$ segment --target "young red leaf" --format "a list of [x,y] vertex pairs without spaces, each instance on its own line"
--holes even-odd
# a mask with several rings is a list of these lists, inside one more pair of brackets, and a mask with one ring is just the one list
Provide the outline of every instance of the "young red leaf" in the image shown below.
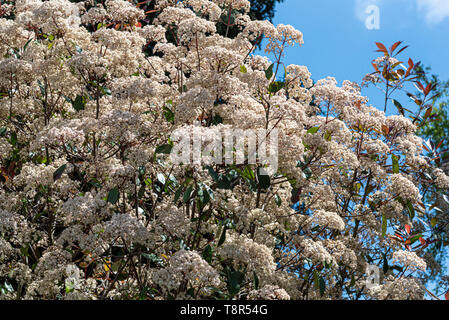
[[381,43],[380,42],[376,42],[376,46],[379,48],[378,52],[384,52],[386,56],[387,54],[388,56],[388,51],[385,46]]
[[408,235],[409,233],[410,235],[411,230],[411,226],[407,224],[405,225],[405,229]]
[[390,49],[391,53],[393,53],[396,49],[402,42],[403,41],[400,41],[396,42],[396,43],[392,45]]
[[424,94],[427,96],[429,94],[432,89],[433,86],[432,83],[429,83],[426,88],[425,87]]
[[414,66],[413,60],[410,57],[408,61],[409,68],[408,68],[405,76],[408,77],[410,74]]
[[397,55],[398,55],[407,48],[409,47],[407,46],[405,46],[399,50],[396,54]]
[[449,290],[445,295],[445,299],[448,300],[449,300]]
[[446,139],[442,139],[439,143],[437,147],[435,148],[438,149],[442,146],[442,145],[445,140]]

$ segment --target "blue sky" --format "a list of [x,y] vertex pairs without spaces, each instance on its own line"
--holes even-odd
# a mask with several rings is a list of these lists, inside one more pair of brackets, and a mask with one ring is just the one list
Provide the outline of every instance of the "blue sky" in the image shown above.
[[[301,47],[297,46],[288,49],[284,60],[285,64],[296,64],[308,66],[314,80],[330,76],[335,77],[340,83],[345,80],[360,82],[364,75],[372,72],[371,60],[380,55],[376,51],[375,42],[382,42],[388,47],[396,41],[402,41],[410,47],[399,56],[405,63],[410,56],[415,62],[420,61],[427,66],[431,66],[433,73],[440,75],[440,79],[444,80],[449,79],[449,0],[296,0],[284,0],[284,3],[277,4],[274,24],[290,24],[303,33],[304,37],[304,43]],[[380,30],[368,30],[364,22],[368,16],[364,11],[370,5],[376,5],[380,10]],[[381,103],[382,99],[378,91],[374,89],[364,90],[363,94],[370,98],[370,103],[377,106]],[[398,100],[406,106],[409,100],[403,94]],[[394,107],[390,107],[387,113],[395,112]]]

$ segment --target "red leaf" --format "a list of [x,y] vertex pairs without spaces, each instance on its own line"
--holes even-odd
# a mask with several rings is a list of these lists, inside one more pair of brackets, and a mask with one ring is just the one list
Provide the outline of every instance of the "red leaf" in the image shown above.
[[421,91],[424,93],[425,92],[425,88],[424,87],[421,83],[417,81],[416,83]]
[[410,235],[411,230],[411,226],[407,224],[405,225],[405,229],[408,235],[409,233]]
[[425,246],[426,242],[423,237],[420,237],[419,240],[423,246],[424,244]]
[[449,300],[449,290],[445,295],[445,299],[448,300]]
[[396,42],[396,43],[392,45],[390,49],[391,53],[393,53],[396,49],[402,42],[403,41],[400,41]]
[[445,139],[441,140],[436,149],[439,149],[442,145]]
[[429,94],[432,89],[433,85],[432,87],[432,83],[429,83],[426,88],[425,87],[424,94],[427,96]]
[[408,48],[408,46],[406,46],[404,47],[397,52],[396,55],[400,54],[401,52]]
[[397,234],[394,235],[397,237],[403,241],[404,241],[404,239],[401,235]]
[[387,54],[388,56],[388,51],[385,46],[381,43],[380,42],[376,42],[376,46],[378,47],[380,52],[384,52],[386,56]]

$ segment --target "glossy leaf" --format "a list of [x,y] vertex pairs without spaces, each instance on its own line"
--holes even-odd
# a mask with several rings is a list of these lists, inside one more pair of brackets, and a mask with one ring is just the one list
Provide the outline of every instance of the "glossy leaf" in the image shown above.
[[65,164],[63,165],[56,170],[53,174],[53,180],[55,181],[61,178],[61,177],[65,170],[67,166],[67,164]]
[[112,204],[116,204],[119,198],[119,190],[116,186],[116,188],[111,189],[108,194],[107,198],[107,202],[111,203]]

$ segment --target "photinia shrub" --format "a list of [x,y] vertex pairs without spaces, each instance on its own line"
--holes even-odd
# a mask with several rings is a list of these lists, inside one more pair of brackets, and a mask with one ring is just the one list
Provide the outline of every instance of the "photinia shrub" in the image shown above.
[[[0,299],[418,299],[425,297],[424,280],[433,267],[422,252],[430,242],[423,233],[423,186],[430,183],[447,191],[449,178],[434,167],[430,158],[424,154],[423,140],[416,135],[418,124],[403,114],[386,116],[383,107],[370,106],[357,83],[345,81],[340,85],[331,77],[313,82],[306,66],[282,64],[285,48],[303,43],[303,34],[290,26],[249,19],[249,0],[154,0],[157,15],[152,24],[140,23],[147,13],[125,0],[107,0],[104,5],[87,2],[73,3],[66,0],[22,0],[3,4],[0,19]],[[224,131],[232,129],[278,131],[277,171],[261,173],[268,166],[258,157],[257,163],[175,163],[170,152],[180,145],[172,133],[208,141]],[[377,84],[385,80],[388,89],[413,80],[414,64],[402,70],[392,54],[393,50],[379,47],[383,55],[374,62],[375,72],[365,80]],[[267,38],[266,53],[275,57],[275,62],[254,53],[261,36]],[[225,21],[239,34],[218,33],[216,26]],[[371,285],[369,268],[378,267],[378,282]],[[432,88],[421,88],[428,95]]]

